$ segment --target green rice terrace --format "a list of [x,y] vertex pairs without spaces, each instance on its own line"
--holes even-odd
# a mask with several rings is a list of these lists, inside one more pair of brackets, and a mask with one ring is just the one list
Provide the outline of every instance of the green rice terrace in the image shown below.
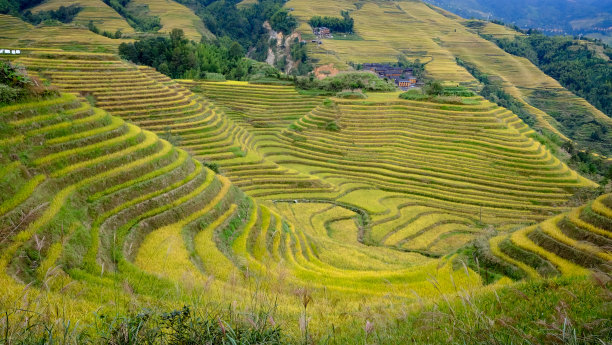
[[[500,344],[611,344],[612,198],[610,191],[572,169],[516,114],[475,94],[459,103],[402,99],[399,92],[369,92],[364,100],[306,93],[292,85],[170,78],[153,68],[124,61],[115,54],[117,42],[100,36],[92,44],[105,49],[63,49],[71,38],[43,47],[48,35],[89,35],[82,27],[44,27],[23,44],[22,54],[9,58],[43,88],[57,92],[0,106],[0,344]],[[12,17],[0,15],[9,30],[0,27],[0,36],[15,37],[28,25]],[[82,18],[96,17],[94,7],[88,7]],[[195,36],[209,35],[208,30],[192,30]],[[177,24],[164,17],[162,22],[169,27]],[[115,15],[112,23],[128,25]],[[344,48],[348,41],[334,43]]]

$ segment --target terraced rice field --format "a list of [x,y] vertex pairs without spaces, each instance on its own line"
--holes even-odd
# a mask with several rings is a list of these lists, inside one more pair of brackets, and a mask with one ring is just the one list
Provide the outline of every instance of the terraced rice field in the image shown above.
[[[257,104],[252,104],[257,96],[271,91],[264,88],[252,94],[250,101],[245,92],[245,99],[227,108],[223,102],[214,103],[182,86],[150,68],[131,65],[109,56],[85,56],[82,60],[66,58],[60,55],[55,56],[31,54],[18,60],[34,72],[47,79],[64,91],[91,95],[99,107],[156,133],[188,151],[196,158],[204,162],[218,164],[222,172],[244,191],[253,196],[287,195],[294,192],[326,195],[335,191],[334,187],[318,179],[278,165],[262,157],[256,149],[259,141],[280,131],[290,123],[316,106],[323,99],[310,97],[301,97],[293,90],[282,88],[283,92]],[[249,113],[250,118],[239,112],[246,106],[261,111]],[[274,103],[280,99],[291,104],[291,109]],[[215,95],[210,95],[211,100],[223,96],[223,88]],[[261,124],[259,129],[253,122]]]
[[2,30],[0,37],[0,47],[7,49],[18,49],[31,48],[41,50],[53,50],[57,49],[69,51],[78,51],[103,52],[116,53],[120,43],[133,41],[126,39],[119,39],[115,40],[99,35],[95,34],[83,27],[62,25],[63,26],[41,26],[35,27],[15,17],[7,15],[0,14],[0,26]]
[[199,42],[203,37],[209,39],[215,37],[206,27],[202,21],[192,10],[181,4],[175,1],[169,0],[133,0],[129,6],[147,6],[148,10],[148,15],[160,17],[162,26],[160,32],[169,34],[174,29],[183,29],[186,38]]
[[[0,306],[17,307],[43,299],[48,306],[70,305],[62,318],[73,319],[106,311],[117,312],[118,307],[233,302],[232,308],[246,308],[272,302],[283,306],[278,322],[283,326],[294,324],[303,309],[296,301],[295,290],[306,285],[317,302],[310,310],[312,325],[349,327],[343,320],[368,308],[391,311],[461,291],[480,291],[511,282],[506,276],[492,284],[458,258],[456,251],[477,237],[489,236],[486,252],[501,266],[510,267],[512,278],[586,274],[588,269],[609,269],[612,234],[612,196],[604,195],[591,204],[573,210],[564,206],[577,188],[595,186],[556,159],[547,149],[529,137],[533,131],[510,112],[480,98],[461,106],[399,100],[396,93],[372,95],[368,100],[326,99],[301,95],[291,88],[241,83],[175,82],[149,68],[128,64],[108,54],[31,51],[18,59],[28,70],[64,91],[62,95],[36,102],[0,107],[0,189],[9,191],[0,196]],[[218,164],[220,175],[208,169]]]
[[568,212],[549,219],[537,225],[525,228],[509,235],[502,235],[491,238],[489,242],[492,253],[503,261],[519,267],[526,276],[533,277],[544,277],[557,274],[568,275],[585,275],[587,269],[610,271],[612,259],[612,229],[610,216],[612,216],[612,195],[607,194],[601,196],[591,203],[574,209]]
[[290,87],[259,85],[237,82],[218,83],[185,81],[175,82],[149,68],[134,66],[107,56],[85,56],[81,59],[59,56],[30,54],[18,60],[26,66],[65,91],[80,93],[94,99],[96,105],[159,135],[184,149],[206,164],[215,163],[235,186],[269,207],[276,201],[323,201],[354,209],[369,217],[358,238],[361,242],[395,248],[403,251],[438,256],[451,252],[467,243],[489,226],[507,230],[542,220],[563,210],[559,208],[572,195],[571,188],[595,185],[570,170],[542,146],[527,136],[533,131],[512,113],[479,98],[476,105],[458,106],[402,101],[392,94],[373,97],[371,101],[333,100],[301,95]]
[[86,27],[91,20],[96,27],[114,34],[118,29],[124,34],[130,34],[134,33],[134,29],[127,23],[128,22],[112,8],[100,0],[71,0],[67,1],[61,0],[49,0],[31,9],[34,14],[40,11],[56,10],[61,6],[79,5],[82,9],[74,19],[72,23]]
[[[382,248],[371,251],[358,241],[358,228],[352,211],[327,203],[310,204],[309,212],[296,214],[293,203],[278,203],[265,206],[246,196],[225,177],[217,175],[187,153],[152,133],[90,105],[81,97],[71,93],[41,101],[0,107],[0,117],[5,129],[0,139],[2,189],[14,191],[0,197],[0,225],[3,230],[0,240],[0,305],[10,306],[23,301],[35,301],[43,295],[49,305],[70,303],[71,308],[64,317],[70,319],[131,303],[186,303],[202,296],[212,300],[237,297],[249,292],[250,279],[264,279],[277,294],[278,302],[289,306],[283,312],[289,320],[299,312],[299,307],[291,308],[294,288],[307,283],[320,298],[359,296],[374,303],[389,304],[389,294],[400,300],[413,300],[415,291],[423,298],[458,287],[472,289],[481,285],[478,275],[471,271],[455,270],[450,259],[434,259]],[[314,317],[321,325],[340,317],[322,302]],[[339,302],[343,311],[355,310],[360,307],[349,298]],[[26,288],[25,282],[31,281],[44,284],[44,288]],[[313,227],[304,228],[298,223],[310,218]],[[428,282],[433,273],[437,277],[437,287]],[[329,229],[327,235],[319,233],[321,224]],[[38,253],[33,263],[28,253]]]
[[[595,119],[601,123],[610,124],[612,120],[600,111],[592,107],[583,99],[572,94],[526,59],[508,54],[494,44],[480,37],[476,31],[466,26],[467,21],[445,11],[418,1],[382,2],[365,1],[356,6],[355,1],[343,0],[330,2],[321,0],[290,0],[286,6],[296,10],[291,13],[300,19],[299,31],[305,35],[311,35],[311,29],[307,22],[314,15],[339,16],[340,10],[350,10],[355,22],[355,33],[364,40],[340,40],[324,39],[322,45],[310,45],[310,54],[318,60],[318,66],[332,63],[341,69],[350,69],[349,63],[384,62],[395,62],[398,56],[403,55],[412,60],[418,59],[425,63],[428,74],[436,79],[476,86],[477,82],[464,68],[457,65],[456,58],[466,61],[488,75],[501,80],[506,91],[520,101],[537,120],[537,127],[553,132],[562,139],[584,141],[582,134],[569,131],[558,123],[561,119],[554,108],[574,107],[574,111]],[[546,90],[562,96],[551,101],[551,105],[544,107],[529,96],[536,90]],[[509,35],[508,30],[495,24],[489,24],[481,32],[490,34]],[[599,147],[600,152],[606,155],[610,152],[608,148]],[[607,137],[604,142],[609,143],[612,139]]]

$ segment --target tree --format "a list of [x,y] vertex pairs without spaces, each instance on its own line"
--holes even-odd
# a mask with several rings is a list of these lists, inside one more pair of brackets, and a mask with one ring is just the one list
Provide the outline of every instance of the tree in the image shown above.
[[270,19],[270,24],[272,28],[276,31],[282,32],[285,34],[290,34],[297,27],[298,23],[296,19],[285,9],[279,9]]

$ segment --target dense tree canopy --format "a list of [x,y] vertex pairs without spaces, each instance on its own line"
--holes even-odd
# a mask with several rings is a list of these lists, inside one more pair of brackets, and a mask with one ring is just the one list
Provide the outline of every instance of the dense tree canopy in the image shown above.
[[278,75],[278,71],[270,66],[260,64],[244,57],[244,50],[240,44],[227,38],[222,38],[214,43],[196,43],[185,38],[182,30],[174,29],[171,33],[169,38],[164,37],[150,38],[132,43],[122,43],[119,48],[119,54],[124,58],[136,63],[152,66],[162,73],[174,78],[188,78],[192,79],[205,78],[211,74],[222,75],[226,78],[237,80],[247,80],[250,76],[259,73],[270,76]]
[[326,17],[316,16],[312,17],[309,21],[309,23],[313,28],[318,27],[325,27],[329,28],[333,32],[337,32],[348,33],[353,32],[354,24],[354,20],[350,16],[349,11],[342,11],[341,14],[342,18],[333,17],[325,16]]
[[218,37],[228,37],[240,43],[244,49],[249,51],[251,57],[259,61],[264,61],[267,55],[269,44],[269,36],[264,26],[264,22],[269,21],[273,29],[287,34],[293,31],[297,26],[297,20],[283,8],[284,0],[260,0],[250,6],[236,7],[240,0],[176,0],[194,10],[197,15],[201,18],[209,30]]
[[0,13],[3,14],[19,15],[19,13],[25,10],[33,7],[43,2],[45,0],[0,0]]

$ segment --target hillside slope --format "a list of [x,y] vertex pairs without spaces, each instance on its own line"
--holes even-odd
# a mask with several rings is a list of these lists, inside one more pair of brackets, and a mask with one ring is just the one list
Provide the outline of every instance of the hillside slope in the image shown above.
[[134,33],[134,29],[127,23],[128,22],[112,8],[100,0],[76,0],[72,1],[54,0],[48,0],[30,10],[34,13],[41,11],[56,10],[61,6],[79,5],[82,9],[74,19],[73,23],[86,27],[90,21],[97,27],[103,31],[107,31],[114,34],[118,29],[124,34],[130,34]]
[[[1,163],[0,240],[0,307],[15,308],[44,299],[40,306],[60,318],[87,320],[94,311],[115,310],[124,306],[174,305],[205,296],[211,302],[223,303],[228,299],[238,298],[235,307],[248,308],[250,301],[239,297],[249,292],[252,284],[259,284],[258,303],[268,303],[271,296],[284,305],[282,322],[287,322],[301,312],[293,302],[295,288],[307,284],[316,298],[335,300],[333,307],[321,302],[311,309],[314,324],[324,328],[331,322],[338,322],[347,313],[357,313],[363,301],[377,308],[393,308],[394,304],[415,302],[414,294],[427,299],[458,289],[472,291],[481,289],[484,283],[476,272],[454,264],[455,255],[438,259],[381,247],[366,246],[359,242],[359,215],[350,209],[321,200],[302,204],[281,201],[265,206],[246,196],[225,177],[217,175],[187,154],[154,134],[91,106],[78,96],[65,94],[45,100],[0,107],[3,129],[0,137]],[[533,227],[511,234],[512,245],[533,254],[516,257],[516,252],[497,245],[506,237],[491,239],[492,254],[530,275],[538,269],[543,274],[584,275],[587,268],[598,267],[605,269],[610,260],[610,195],[605,195],[592,204],[568,213],[570,225],[556,228],[559,217],[541,223],[536,238],[532,236]]]
[[610,45],[612,41],[612,32],[609,28],[612,21],[612,3],[591,0],[583,1],[562,1],[552,0],[535,2],[525,1],[507,1],[473,0],[452,1],[444,0],[428,0],[427,2],[458,14],[465,18],[500,19],[505,22],[515,24],[522,28],[531,28],[554,34],[586,35],[596,38],[600,38]]
[[[168,34],[175,28],[183,30],[186,38],[199,42],[203,37],[208,38],[214,37],[206,27],[200,18],[195,15],[192,10],[172,0],[135,0],[130,2],[128,6],[133,9],[138,9],[139,12],[145,11],[148,16],[156,16],[160,18],[162,27],[159,32]],[[107,31],[114,34],[116,30],[121,30],[123,34],[133,34],[135,31],[120,14],[101,0],[83,0],[65,1],[49,0],[33,8],[32,12],[44,10],[55,10],[61,6],[68,6],[74,4],[80,5],[83,9],[75,18],[74,23],[85,26],[91,21],[102,31]]]
[[[348,68],[348,63],[385,62],[395,62],[400,54],[412,60],[418,59],[426,63],[426,69],[430,76],[439,80],[462,83],[469,85],[478,83],[465,69],[457,65],[456,58],[472,64],[482,72],[502,81],[506,92],[518,99],[537,120],[536,126],[556,133],[560,138],[576,140],[589,144],[582,135],[570,135],[557,122],[556,116],[569,116],[561,109],[572,108],[572,112],[589,118],[603,126],[609,127],[612,123],[611,119],[582,99],[563,88],[559,83],[542,72],[528,60],[508,54],[494,44],[482,38],[473,30],[468,27],[463,19],[453,14],[418,1],[380,2],[365,1],[356,6],[352,1],[336,1],[332,2],[293,0],[285,5],[296,10],[292,13],[300,19],[299,31],[304,35],[312,35],[307,21],[314,15],[338,16],[341,10],[350,10],[355,22],[355,29],[358,39],[349,40],[338,37],[334,39],[324,39],[322,45],[311,45],[311,55],[319,60],[318,64],[333,63],[342,68]],[[606,147],[599,147],[601,154],[610,155],[612,139],[609,132],[602,139]],[[538,99],[534,91],[546,91],[556,96],[549,99]],[[491,23],[489,31],[507,34],[507,30]]]
[[[270,207],[277,201],[326,202],[349,208],[372,219],[362,226],[358,238],[361,242],[402,248],[406,250],[438,255],[451,252],[477,236],[487,224],[506,230],[538,221],[564,210],[560,206],[568,200],[575,188],[595,186],[591,182],[571,171],[545,148],[526,135],[532,132],[516,115],[481,99],[475,99],[474,105],[459,106],[400,101],[395,93],[380,95],[368,102],[331,100],[297,94],[291,87],[256,85],[235,82],[217,83],[184,81],[196,94],[149,68],[133,66],[109,56],[32,53],[19,59],[29,70],[64,90],[90,95],[99,107],[154,132],[187,150],[204,163],[215,166],[245,192]],[[379,119],[374,125],[369,122],[372,117]]]

